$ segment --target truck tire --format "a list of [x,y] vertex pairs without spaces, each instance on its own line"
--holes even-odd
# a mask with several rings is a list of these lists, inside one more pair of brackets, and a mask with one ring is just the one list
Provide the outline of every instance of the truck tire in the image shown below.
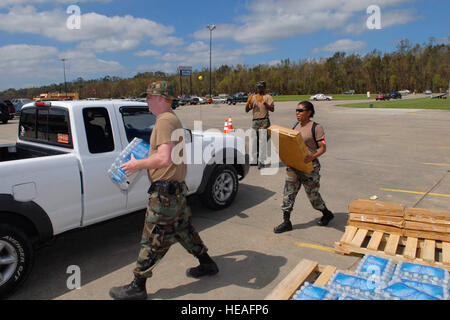
[[7,124],[8,122],[7,118],[6,120],[2,120],[3,125],[4,124]]
[[25,233],[15,227],[8,225],[0,225],[0,299],[10,294],[21,285],[25,281],[31,270],[33,264],[34,258],[33,248],[31,242]]
[[239,185],[237,171],[233,166],[229,165],[218,165],[215,169],[210,178],[206,186],[205,191],[201,195],[201,197],[207,207],[214,210],[220,210],[225,208],[229,206],[234,200],[237,194]]

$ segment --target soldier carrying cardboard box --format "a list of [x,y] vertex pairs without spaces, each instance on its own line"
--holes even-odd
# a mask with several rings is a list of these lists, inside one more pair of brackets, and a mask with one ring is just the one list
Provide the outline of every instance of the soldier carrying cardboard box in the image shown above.
[[292,230],[292,224],[290,220],[290,216],[295,202],[296,197],[302,185],[303,185],[308,198],[315,209],[322,212],[323,216],[318,220],[317,224],[321,226],[326,226],[334,217],[333,213],[327,208],[319,192],[320,184],[320,163],[318,158],[326,152],[326,147],[324,131],[321,125],[316,123],[311,120],[315,113],[314,107],[312,103],[308,101],[304,101],[299,103],[295,111],[298,122],[294,125],[294,130],[299,131],[310,153],[305,157],[304,162],[307,163],[312,162],[314,169],[311,173],[306,173],[287,166],[286,174],[287,172],[284,189],[283,202],[281,207],[283,214],[283,223],[273,229],[275,233],[280,233]]

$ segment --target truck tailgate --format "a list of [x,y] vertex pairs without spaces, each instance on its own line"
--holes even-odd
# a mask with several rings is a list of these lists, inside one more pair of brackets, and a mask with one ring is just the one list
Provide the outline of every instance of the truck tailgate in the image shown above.
[[54,235],[80,226],[82,214],[82,195],[81,178],[78,159],[72,154],[66,154],[39,158],[34,158],[0,163],[0,194],[5,194],[12,195],[16,201],[23,202],[33,201],[43,209],[49,216],[53,224]]

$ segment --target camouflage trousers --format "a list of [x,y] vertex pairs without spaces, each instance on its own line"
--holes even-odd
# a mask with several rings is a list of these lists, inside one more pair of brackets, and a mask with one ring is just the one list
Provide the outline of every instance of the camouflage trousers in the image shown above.
[[141,243],[141,248],[134,271],[135,276],[139,277],[150,278],[154,269],[159,261],[163,258],[173,244],[178,242],[190,253],[196,257],[207,252],[207,248],[194,228],[191,223],[191,213],[186,201],[186,191],[180,192],[176,194],[172,195],[156,192],[150,193],[147,209]]
[[320,184],[320,166],[319,162],[313,161],[314,170],[308,174],[292,168],[287,168],[286,172],[287,172],[284,189],[283,202],[281,207],[283,212],[291,212],[293,209],[296,197],[302,185],[304,186],[306,194],[310,202],[314,209],[321,211],[325,210],[326,206],[319,192]]
[[[271,124],[269,118],[264,118],[266,119],[253,120],[252,123],[252,129],[256,131],[257,138],[256,143],[257,149],[257,153],[256,158],[258,163],[262,162],[263,164],[264,160],[267,156],[267,144],[262,144],[261,149],[260,151],[260,136],[259,129],[265,129],[269,128]],[[269,140],[269,136],[267,133],[267,141]],[[252,164],[255,161],[251,161]],[[254,159],[253,157],[250,159]]]

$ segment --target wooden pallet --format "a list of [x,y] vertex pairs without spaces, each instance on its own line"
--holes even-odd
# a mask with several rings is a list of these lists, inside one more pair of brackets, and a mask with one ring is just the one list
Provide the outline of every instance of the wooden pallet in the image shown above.
[[420,233],[413,236],[406,236],[399,234],[353,226],[347,226],[344,234],[340,241],[335,243],[335,252],[342,254],[356,254],[360,255],[371,254],[390,259],[392,259],[396,262],[402,261],[434,266],[450,270],[450,242],[420,238]]
[[[272,291],[269,295],[266,296],[265,300],[289,300],[302,285],[306,282],[311,283],[319,287],[325,287],[332,276],[337,270],[337,267],[329,265],[320,265],[316,262],[305,259],[304,258]],[[349,274],[355,274],[351,271],[345,270],[347,271],[341,271]]]

